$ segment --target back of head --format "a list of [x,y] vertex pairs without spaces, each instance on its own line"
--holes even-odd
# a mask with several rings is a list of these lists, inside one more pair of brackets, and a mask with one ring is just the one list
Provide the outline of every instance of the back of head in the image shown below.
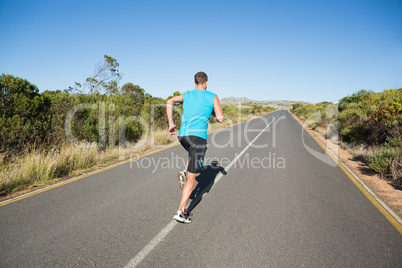
[[199,72],[195,74],[194,79],[195,84],[200,85],[201,85],[208,81],[208,77],[206,73],[202,72]]

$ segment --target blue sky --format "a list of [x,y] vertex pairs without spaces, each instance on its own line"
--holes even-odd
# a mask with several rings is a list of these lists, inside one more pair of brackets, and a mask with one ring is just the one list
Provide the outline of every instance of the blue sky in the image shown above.
[[95,66],[107,54],[117,59],[120,64],[119,71],[125,75],[119,85],[129,82],[139,85],[152,95],[165,98],[173,92],[193,89],[193,76],[198,71],[205,71],[209,77],[208,89],[223,97],[246,97],[258,100],[298,100],[314,102],[334,101],[362,89],[381,91],[385,89],[402,87],[402,0],[294,1],[180,1],[176,0],[164,1],[37,1],[0,0],[0,72],[21,77],[38,86],[41,91],[67,88],[77,82],[82,82],[94,72]]

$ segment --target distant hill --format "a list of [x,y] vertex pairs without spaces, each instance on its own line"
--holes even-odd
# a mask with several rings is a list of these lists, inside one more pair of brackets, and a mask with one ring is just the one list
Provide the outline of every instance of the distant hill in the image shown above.
[[224,98],[220,100],[220,104],[235,105],[241,103],[242,106],[248,106],[259,105],[263,107],[271,107],[276,109],[283,110],[291,109],[293,104],[298,103],[306,104],[310,104],[311,103],[300,101],[289,101],[285,100],[273,101],[260,101],[249,99],[245,97],[236,98],[234,97],[227,97],[229,98]]

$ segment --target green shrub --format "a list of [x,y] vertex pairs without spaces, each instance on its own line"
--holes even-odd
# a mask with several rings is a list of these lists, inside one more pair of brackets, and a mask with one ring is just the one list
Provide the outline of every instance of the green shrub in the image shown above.
[[392,160],[399,157],[401,153],[399,148],[395,149],[394,148],[390,148],[382,147],[378,152],[369,159],[369,166],[374,170],[379,173],[383,171],[390,165]]
[[226,118],[237,118],[238,114],[238,108],[234,106],[230,105],[222,105],[222,110],[225,117]]
[[328,139],[339,133],[342,141],[367,147],[381,148],[374,154],[364,159],[373,170],[381,174],[382,177],[389,178],[393,186],[402,188],[402,93],[402,89],[390,89],[376,94],[372,91],[362,90],[341,99],[337,107],[331,103],[325,102],[319,103],[315,105],[293,105],[292,112],[307,123],[313,129],[326,126],[331,126],[326,133]]
[[339,111],[342,111],[347,108],[348,105],[354,103],[359,103],[362,97],[363,98],[375,92],[371,91],[365,90],[364,89],[355,93],[350,96],[345,97],[341,99],[340,99],[338,107]]
[[0,77],[0,153],[6,153],[10,154],[14,152],[19,152],[34,145],[39,146],[43,144],[46,138],[46,134],[49,128],[49,120],[51,116],[49,112],[51,103],[48,97],[39,94],[38,88],[26,80],[21,78],[15,77],[11,75],[2,74]]
[[300,103],[294,103],[296,104],[292,104],[291,112],[292,110],[293,114],[296,110],[297,109],[302,106],[304,105]]
[[141,136],[142,132],[142,129],[140,123],[137,121],[131,121],[131,120],[125,124],[125,137],[126,141],[135,143],[136,142],[138,141]]
[[393,147],[398,148],[402,148],[402,137],[400,136],[396,137],[389,137],[387,138],[385,144],[383,145],[387,148],[391,148]]
[[[402,90],[389,89],[379,93],[375,93],[368,91],[359,91],[351,96],[341,99],[339,106],[340,113],[338,118],[340,130],[344,141],[350,141],[374,145],[381,145],[390,137],[401,136],[402,132]],[[354,129],[359,131],[350,131]]]

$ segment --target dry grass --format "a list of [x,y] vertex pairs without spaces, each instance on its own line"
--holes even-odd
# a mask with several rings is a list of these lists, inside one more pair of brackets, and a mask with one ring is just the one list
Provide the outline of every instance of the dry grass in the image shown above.
[[14,158],[5,170],[0,171],[0,194],[4,195],[20,189],[28,188],[30,186],[35,186],[40,185],[71,173],[75,170],[79,170],[88,167],[92,166],[99,161],[96,148],[81,149],[69,144],[62,146],[61,151],[54,151],[46,152],[37,150],[33,150],[27,154]]
[[398,157],[398,158],[393,159],[389,166],[387,168],[383,173],[382,175],[391,182],[392,185],[398,189],[402,189],[402,157]]
[[368,163],[369,159],[377,153],[378,153],[379,149],[379,148],[371,146],[366,146],[361,144],[359,145],[351,145],[344,142],[342,142],[342,147],[346,149],[349,152],[355,157],[361,159],[362,159]]
[[8,194],[19,190],[42,185],[59,179],[67,175],[75,175],[112,162],[117,159],[126,159],[134,154],[140,154],[150,149],[173,143],[178,138],[168,134],[166,130],[155,131],[153,140],[148,137],[141,140],[137,143],[143,145],[139,147],[128,146],[124,147],[116,147],[108,148],[104,151],[99,151],[95,144],[89,148],[81,148],[69,143],[64,144],[59,150],[52,150],[49,152],[38,150],[33,150],[26,154],[15,158],[6,166],[2,166],[4,157],[0,155],[0,191],[0,195]]
[[326,137],[327,135],[327,128],[325,127],[326,128],[319,126],[318,125],[315,129],[316,131],[322,134],[322,135]]
[[242,115],[239,117],[229,118],[225,118],[225,120],[221,123],[213,122],[215,123],[210,124],[209,128],[208,129],[208,134],[224,128],[231,127],[242,122],[244,122],[258,117],[260,117],[255,115],[249,114],[251,115]]

